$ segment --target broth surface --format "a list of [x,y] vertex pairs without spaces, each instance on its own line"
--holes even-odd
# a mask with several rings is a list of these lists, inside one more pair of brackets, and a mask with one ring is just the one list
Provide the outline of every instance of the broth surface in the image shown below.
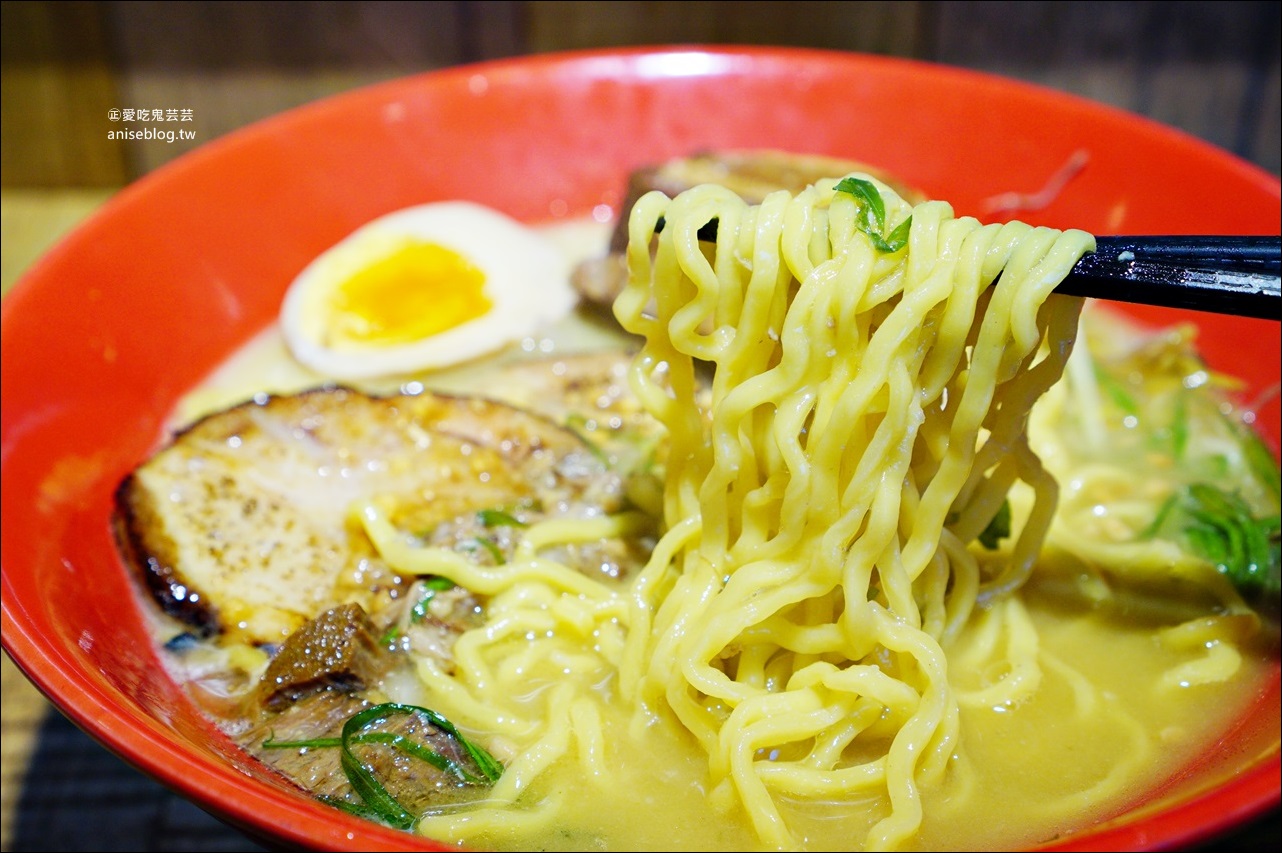
[[[1272,634],[1244,647],[1243,664],[1226,683],[1169,687],[1162,676],[1188,657],[1153,640],[1154,619],[1137,606],[1094,604],[1072,594],[1072,565],[1035,576],[1020,594],[1037,628],[1042,651],[1066,667],[1048,668],[1035,698],[1017,706],[962,707],[962,744],[944,787],[923,791],[925,818],[913,849],[1010,849],[1045,843],[1107,819],[1140,801],[1211,746],[1255,698],[1277,653]],[[654,727],[633,736],[632,710],[616,699],[607,704],[608,764],[617,775],[605,797],[583,780],[579,763],[562,760],[535,789],[583,802],[580,825],[558,828],[549,836],[528,837],[516,827],[510,836],[486,838],[487,846],[510,850],[655,849],[757,850],[761,844],[746,821],[730,819],[710,807],[706,787],[707,759],[691,738],[671,735],[675,727]],[[262,393],[287,394],[325,382],[292,359],[274,325],[248,344],[182,401],[173,418],[178,425]],[[629,339],[609,320],[581,310],[537,339],[530,339],[496,357],[423,376],[352,383],[374,394],[422,388],[449,393],[485,395],[487,375],[513,360],[629,345]],[[885,805],[876,799],[784,805],[807,849],[845,850],[885,813]],[[588,257],[604,244],[609,225],[578,221],[543,229],[575,260]],[[386,686],[396,700],[431,705],[431,698],[418,683]],[[950,667],[952,680],[962,688],[1003,675]],[[1081,793],[1116,771],[1125,777],[1121,787],[1097,798]],[[978,629],[978,613],[959,644],[963,648]],[[235,721],[218,720],[231,732]],[[1094,686],[1088,696],[1080,678]],[[1142,730],[1124,721],[1143,721]]]

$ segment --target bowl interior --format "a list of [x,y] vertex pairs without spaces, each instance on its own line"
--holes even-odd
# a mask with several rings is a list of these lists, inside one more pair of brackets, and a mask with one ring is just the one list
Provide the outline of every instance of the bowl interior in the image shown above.
[[[166,418],[181,395],[275,317],[285,288],[308,261],[358,225],[394,209],[437,199],[472,199],[530,221],[582,216],[601,205],[618,206],[626,173],[637,165],[708,148],[777,148],[857,158],[895,172],[965,214],[982,214],[984,199],[1003,192],[1035,192],[1080,149],[1088,164],[1043,210],[1019,214],[1028,221],[1107,234],[1277,234],[1280,192],[1277,179],[1176,131],[1076,98],[969,72],[874,57],[795,50],[674,49],[552,55],[451,69],[365,89],[290,112],[210,144],[123,191],[20,281],[3,303],[3,628],[5,649],[62,711],[111,749],[221,816],[277,843],[326,849],[402,849],[410,839],[315,804],[247,760],[186,701],[154,654],[108,526],[113,492],[120,479],[159,443]],[[1199,838],[1270,806],[1279,799],[1277,672],[1252,712],[1222,745],[1136,811],[1066,843],[1077,848],[1157,848]],[[1197,321],[1211,366],[1246,378],[1250,394],[1279,381],[1279,324],[1137,308],[1145,322]],[[1279,411],[1276,397],[1260,411],[1261,428],[1277,449]]]

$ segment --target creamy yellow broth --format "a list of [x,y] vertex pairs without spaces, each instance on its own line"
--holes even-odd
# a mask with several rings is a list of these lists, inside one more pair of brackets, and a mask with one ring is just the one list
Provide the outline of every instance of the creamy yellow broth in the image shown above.
[[[1033,589],[1027,594],[1045,649],[1090,678],[1103,697],[1094,713],[1080,713],[1070,680],[1050,673],[1033,701],[1016,708],[978,708],[963,711],[962,749],[946,786],[924,794],[924,824],[910,850],[1021,849],[1057,839],[1120,813],[1205,750],[1240,716],[1268,669],[1262,657],[1248,661],[1230,683],[1175,690],[1163,690],[1157,682],[1179,656],[1160,649],[1144,626],[1067,606]],[[548,836],[487,838],[487,845],[506,850],[660,849],[705,850],[758,850],[761,842],[743,821],[730,819],[709,807],[706,788],[706,758],[691,741],[653,732],[636,740],[628,733],[632,710],[615,706],[619,716],[611,720],[610,768],[617,774],[607,796],[585,782],[577,762],[566,762],[541,786],[583,803],[580,826],[559,828]],[[808,850],[847,850],[886,812],[881,801],[856,798],[847,803],[795,804],[789,818]],[[1119,789],[1097,800],[1079,796],[1120,768],[1126,779]],[[1142,732],[1117,723],[1127,718],[1145,722]]]
[[[923,792],[924,822],[912,849],[1012,849],[1052,841],[1118,814],[1145,796],[1215,743],[1256,695],[1277,652],[1268,632],[1245,646],[1242,664],[1227,682],[1192,686],[1169,685],[1163,677],[1191,656],[1154,641],[1153,620],[1119,598],[1100,605],[1080,596],[1071,565],[1035,578],[1020,594],[1036,627],[1042,651],[1053,664],[1043,663],[1043,681],[1032,699],[1018,706],[963,707],[961,744],[943,787]],[[578,823],[531,837],[515,819],[508,835],[481,838],[484,846],[507,850],[760,849],[760,840],[740,814],[713,809],[707,788],[707,756],[674,725],[635,731],[634,712],[615,697],[607,706],[605,759],[613,779],[604,791],[588,783],[578,760],[561,761],[533,789],[577,802]],[[180,424],[262,393],[285,394],[326,381],[292,360],[276,327],[255,338],[181,402],[174,419]],[[363,389],[381,393],[419,387],[454,393],[485,393],[487,373],[512,360],[629,344],[627,338],[608,320],[583,309],[536,339],[530,339],[493,358],[432,374],[358,383]],[[807,850],[849,850],[887,810],[878,798],[857,797],[848,802],[784,803],[785,814]],[[545,228],[573,259],[586,258],[604,244],[608,226],[587,222]],[[432,696],[413,679],[386,686],[393,699],[432,706]],[[971,690],[1007,673],[952,668],[951,678],[957,687]],[[955,650],[963,653],[984,619],[979,613]]]

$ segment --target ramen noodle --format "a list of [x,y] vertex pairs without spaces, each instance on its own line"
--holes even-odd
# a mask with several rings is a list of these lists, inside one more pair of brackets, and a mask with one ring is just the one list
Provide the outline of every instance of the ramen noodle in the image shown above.
[[[913,218],[905,247],[890,251],[867,226],[867,204],[824,180],[794,197],[783,191],[752,207],[717,185],[700,186],[671,199],[653,192],[633,207],[629,248],[630,284],[615,305],[622,327],[645,338],[630,379],[646,410],[664,425],[667,439],[662,535],[647,566],[625,590],[610,589],[538,558],[541,544],[618,535],[627,516],[528,531],[516,562],[497,584],[460,558],[400,552],[390,529],[367,507],[367,529],[391,563],[407,573],[434,573],[492,596],[485,625],[459,639],[455,675],[425,664],[423,673],[447,716],[519,741],[519,754],[484,806],[422,820],[421,832],[454,838],[513,820],[508,811],[550,761],[574,754],[588,776],[609,777],[601,762],[603,679],[617,679],[617,696],[636,705],[635,727],[681,725],[708,755],[712,802],[747,814],[764,845],[787,848],[798,843],[775,801],[780,797],[831,798],[872,790],[889,798],[890,810],[869,832],[869,847],[896,847],[912,836],[922,821],[918,785],[939,783],[957,746],[959,695],[949,686],[946,650],[979,603],[1003,601],[989,613],[1023,671],[987,688],[985,702],[1016,702],[1037,684],[1035,645],[1018,602],[1007,597],[1031,572],[1055,509],[1056,485],[1027,445],[1026,422],[1031,405],[1059,378],[1072,344],[1081,301],[1049,294],[1093,241],[1088,234],[956,218],[944,202],[909,207],[885,185],[855,177],[880,197],[887,232]],[[990,525],[1017,479],[1033,489],[1032,507],[1001,569],[982,569],[968,548]],[[510,699],[527,692],[530,669],[562,672],[535,714]],[[551,799],[522,806],[520,820],[565,823],[566,817]],[[711,406],[695,405],[699,364],[713,364]],[[717,221],[716,244],[700,241],[699,228]]]
[[[1260,618],[1229,579],[1231,555],[1213,560],[1180,537],[1191,519],[1202,525],[1214,503],[1242,502],[1249,525],[1225,537],[1255,543],[1277,512],[1276,462],[1223,405],[1222,379],[1197,363],[1187,329],[1149,338],[1052,291],[1094,241],[1088,233],[956,217],[946,202],[909,203],[876,177],[861,172],[748,203],[719,185],[643,195],[630,211],[627,286],[613,306],[619,324],[641,342],[622,376],[641,411],[596,410],[609,429],[582,418],[594,406],[494,384],[497,374],[520,386],[536,373],[464,374],[461,382],[555,418],[594,442],[605,463],[575,456],[531,464],[534,498],[479,519],[411,494],[358,490],[347,518],[360,537],[359,567],[308,587],[327,606],[358,601],[393,638],[425,611],[466,614],[458,633],[393,644],[411,672],[374,684],[359,701],[422,704],[479,759],[462,794],[435,800],[424,791],[396,825],[466,846],[505,849],[634,849],[675,844],[722,849],[886,849],[1036,844],[1105,817],[1148,789],[1211,738],[1259,671]],[[485,438],[467,439],[452,428],[410,434],[409,452],[368,466],[401,469],[424,447],[423,465],[458,472],[485,458]],[[351,409],[399,424],[389,411],[495,413],[543,436],[532,446],[577,445],[494,403],[437,400],[418,386],[414,403],[359,400]],[[250,727],[221,710],[223,724],[254,752],[299,746],[297,760],[322,762],[320,744]],[[223,662],[261,679],[264,654],[230,642]],[[300,424],[333,420],[331,396],[298,397]],[[354,792],[315,788],[343,808],[365,808]],[[260,423],[294,407],[289,400],[250,413]],[[521,457],[504,437],[496,458]],[[590,483],[568,494],[557,477]],[[617,396],[567,378],[587,395]]]

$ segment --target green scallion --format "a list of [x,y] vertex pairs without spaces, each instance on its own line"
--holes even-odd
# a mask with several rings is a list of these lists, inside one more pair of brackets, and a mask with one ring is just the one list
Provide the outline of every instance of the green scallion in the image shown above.
[[[412,829],[418,820],[382,783],[371,768],[357,757],[351,747],[358,745],[380,745],[390,747],[405,755],[421,760],[453,776],[464,784],[489,786],[497,781],[503,773],[503,766],[482,747],[466,737],[445,717],[427,708],[397,703],[383,703],[362,710],[347,720],[343,727],[341,737],[288,741],[277,741],[274,734],[262,744],[264,748],[341,748],[341,767],[361,802],[357,804],[331,797],[322,798],[326,803],[358,815],[377,819],[399,829]],[[398,733],[367,730],[384,722],[392,716],[415,715],[422,717],[459,744],[475,766],[474,772],[425,745]]]
[[836,192],[843,192],[853,196],[861,203],[859,216],[856,223],[860,230],[868,236],[879,252],[892,253],[901,249],[907,242],[911,227],[911,215],[898,225],[890,234],[884,236],[886,215],[884,202],[878,189],[869,181],[857,178],[848,177],[841,180],[834,188]]
[[1001,540],[1009,538],[1011,534],[1011,507],[1009,501],[1004,500],[1001,506],[995,515],[978,538],[979,542],[988,550],[997,550]]
[[476,517],[479,523],[488,528],[499,527],[512,527],[523,528],[529,526],[506,511],[497,509],[485,509],[477,512]]
[[455,584],[449,579],[438,576],[434,576],[423,579],[422,584],[422,594],[411,610],[411,624],[417,624],[428,616],[428,609],[437,592],[453,588]]

